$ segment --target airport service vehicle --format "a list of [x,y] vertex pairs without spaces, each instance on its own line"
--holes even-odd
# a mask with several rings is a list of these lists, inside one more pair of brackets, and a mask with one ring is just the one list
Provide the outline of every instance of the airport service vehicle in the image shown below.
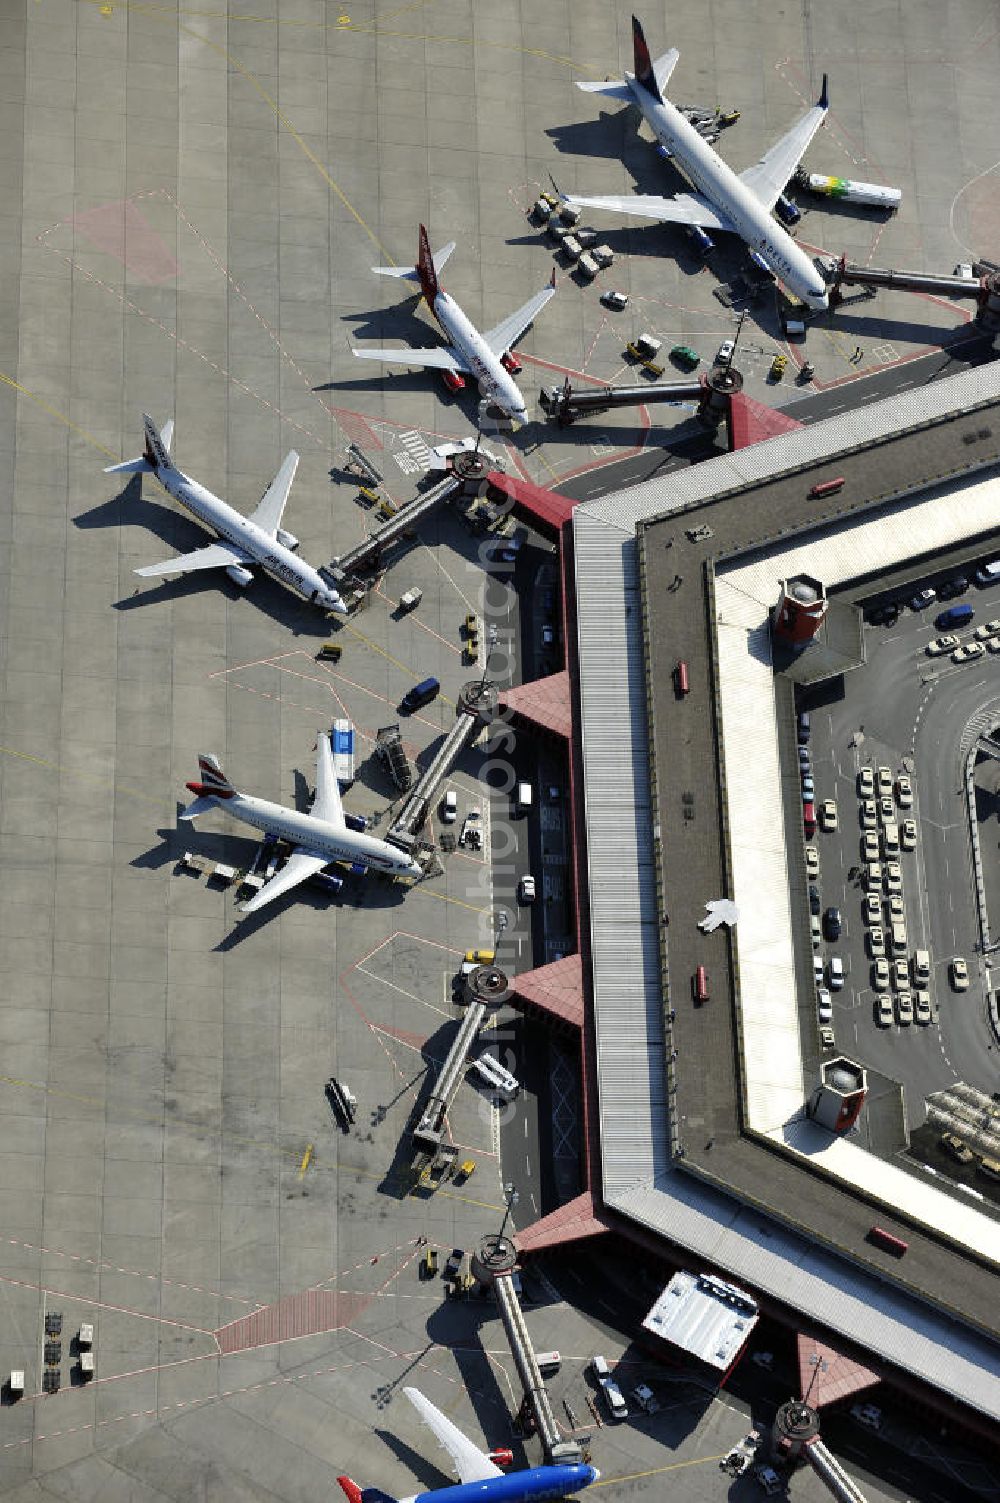
[[967,963],[963,957],[954,957],[950,963],[949,971],[952,988],[957,992],[966,991],[969,987],[970,981]]
[[687,370],[693,370],[700,362],[700,356],[689,345],[677,344],[670,348],[670,357]]
[[169,456],[174,426],[172,420],[165,423],[161,434],[149,416],[144,413],[145,446],[143,454],[135,459],[106,467],[105,473],[153,474],[167,492],[219,539],[215,542],[165,562],[133,571],[143,577],[170,576],[208,569],[223,568],[230,579],[242,589],[253,581],[252,566],[257,566],[301,597],[324,610],[347,614],[339,592],[324,580],[318,571],[294,555],[299,541],[280,525],[300,456],[291,450],[252,515],[246,517],[180,470]]
[[399,612],[409,612],[416,608],[421,602],[423,593],[421,588],[415,587],[403,593],[399,600],[398,606]]
[[973,1161],[974,1155],[964,1141],[952,1134],[944,1134],[940,1140],[940,1146],[959,1163],[969,1163]]
[[952,654],[952,662],[959,664],[977,659],[985,655],[985,648],[982,642],[970,641],[956,649]]
[[601,294],[600,301],[603,305],[613,311],[623,311],[628,305],[629,300],[628,295],[620,291],[610,290]]
[[536,894],[536,887],[534,875],[524,875],[520,880],[518,890],[518,899],[520,903],[528,905],[534,902]]
[[611,1417],[618,1423],[628,1418],[628,1409],[620,1390],[618,1386],[610,1376],[601,1380],[601,1390]]
[[353,783],[355,776],[355,729],[348,719],[337,719],[330,733],[332,746],[334,769],[337,781],[342,789]]
[[775,381],[781,380],[784,374],[787,364],[787,357],[782,354],[776,354],[773,359],[770,367],[769,374],[770,378]]
[[912,851],[916,847],[917,833],[916,822],[912,819],[908,819],[903,822],[900,832],[900,836],[901,846],[904,851]]
[[807,174],[803,185],[813,193],[843,202],[897,210],[901,201],[901,190],[895,187],[858,182],[819,174]]
[[639,195],[592,197],[561,194],[567,203],[685,225],[702,232],[718,230],[738,235],[752,252],[758,253],[792,293],[815,310],[827,308],[827,286],[810,258],[770,213],[826,115],[828,107],[826,76],[818,103],[754,165],[737,175],[717,154],[699,131],[663,93],[680,56],[674,48],[652,62],[640,22],[633,16],[634,75],[627,72],[620,83],[578,83],[581,90],[638,106],[662,153],[672,157],[695,190],[671,196]]
[[588,281],[593,281],[601,269],[601,264],[596,258],[596,251],[584,250],[576,262],[577,270],[581,272]]
[[960,639],[955,635],[950,633],[944,635],[929,642],[926,648],[926,653],[931,656],[937,656],[952,652],[960,645]]
[[441,810],[441,818],[443,823],[454,823],[457,817],[457,791],[450,789],[446,791],[442,801]]
[[555,294],[556,286],[554,269],[550,283],[524,305],[485,333],[476,329],[452,297],[439,285],[438,274],[455,248],[454,241],[432,256],[426,228],[419,226],[419,253],[416,268],[374,267],[374,273],[419,283],[424,298],[449,341],[448,346],[420,349],[407,346],[398,347],[352,348],[355,356],[392,364],[432,367],[461,380],[466,374],[476,378],[482,395],[498,405],[514,422],[525,423],[529,420],[525,401],[510,372],[516,363],[509,351]]
[[346,821],[335,771],[330,736],[320,731],[317,744],[316,792],[310,813],[303,813],[239,792],[227,778],[216,755],[199,754],[199,779],[185,785],[197,797],[179,816],[188,821],[217,809],[291,845],[294,849],[282,868],[241,908],[246,915],[254,913],[334,862],[346,863],[359,874],[371,867],[390,876],[421,877],[421,867],[399,848],[373,836],[350,829]]
[[974,280],[974,272],[972,264],[960,262],[955,265],[954,271],[954,275],[965,280]]
[[836,800],[829,798],[822,802],[819,809],[819,820],[821,828],[828,833],[838,830],[838,814]]

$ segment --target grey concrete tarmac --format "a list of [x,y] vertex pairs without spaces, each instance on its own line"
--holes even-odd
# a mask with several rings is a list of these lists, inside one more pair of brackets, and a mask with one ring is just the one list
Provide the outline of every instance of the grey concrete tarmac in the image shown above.
[[[349,885],[335,903],[308,892],[243,925],[228,891],[177,868],[184,850],[239,864],[252,849],[247,833],[214,815],[195,830],[176,823],[199,750],[215,750],[241,787],[291,804],[311,788],[316,730],[348,714],[367,748],[410,682],[436,673],[443,698],[403,723],[408,752],[425,760],[448,724],[462,679],[460,624],[485,598],[475,542],[452,515],[437,518],[390,568],[367,613],[342,629],[340,665],[315,660],[328,626],[266,580],[243,592],[212,578],[141,584],[132,571],[206,540],[155,486],[103,476],[102,466],[139,452],[142,410],[174,422],[177,462],[245,512],[252,508],[291,447],[302,455],[286,518],[306,558],[321,564],[360,539],[371,521],[340,474],[349,440],[373,455],[395,500],[412,497],[436,440],[473,431],[475,396],[446,400],[430,376],[355,362],[348,340],[435,340],[426,312],[369,267],[414,255],[417,223],[458,244],[446,282],[473,319],[488,328],[545,282],[553,259],[522,213],[556,161],[570,186],[618,189],[628,180],[612,136],[572,79],[617,71],[628,15],[603,6],[532,8],[373,4],[331,9],[313,0],[208,9],[42,0],[0,16],[3,93],[0,162],[0,603],[3,664],[0,740],[0,1374],[25,1370],[26,1399],[0,1408],[0,1497],[307,1499],[329,1495],[341,1470],[400,1494],[441,1479],[399,1385],[414,1380],[477,1437],[508,1438],[512,1373],[490,1308],[444,1303],[441,1284],[417,1279],[417,1239],[466,1248],[499,1217],[501,1177],[494,1112],[464,1086],[449,1127],[475,1175],[426,1198],[402,1192],[408,1128],[458,1020],[450,981],[466,947],[488,943],[504,885],[491,882],[492,825],[482,860],[456,852],[441,875],[412,893]],[[732,157],[748,163],[796,114],[824,55],[846,53],[839,103],[855,141],[833,134],[821,165],[842,166],[886,134],[886,172],[906,175],[907,213],[883,232],[885,251],[938,264],[965,249],[947,200],[999,153],[991,145],[995,45],[972,4],[950,11],[965,88],[946,97],[947,161],[924,150],[942,128],[901,73],[941,46],[930,3],[910,8],[892,50],[898,97],[886,100],[877,15],[815,16],[811,27],[685,5],[648,19],[652,44],[684,49],[683,90],[743,104]],[[618,272],[634,298],[628,319],[607,321],[596,294],[569,281],[524,341],[527,388],[552,366],[614,379],[624,344],[643,324],[714,345],[732,326],[707,272],[658,229],[617,230]],[[719,1402],[693,1419],[598,1433],[593,1447],[608,1486],[696,1498],[722,1483],[713,1459],[745,1429],[746,1415]],[[556,1303],[531,1316],[539,1344],[564,1348],[567,1391],[584,1414],[583,1364],[598,1338],[620,1355],[628,1336]],[[529,424],[507,458],[544,479],[600,457]],[[954,309],[920,315],[899,304],[893,337],[906,352],[955,328]],[[394,792],[368,756],[346,804],[385,823]],[[321,1089],[331,1071],[349,1082],[361,1104],[355,1130],[338,1135]],[[62,1314],[58,1394],[43,1395],[45,1316]],[[454,774],[460,812],[489,802],[474,751]],[[815,213],[853,256],[869,253],[877,227]],[[81,1385],[71,1340],[83,1321],[95,1323],[96,1380]],[[425,591],[419,613],[397,621],[392,604],[412,584]],[[825,379],[848,369],[834,339],[823,357]],[[493,597],[486,621],[518,619]],[[648,171],[645,148],[629,140],[629,161]],[[575,131],[566,153],[547,131]]]

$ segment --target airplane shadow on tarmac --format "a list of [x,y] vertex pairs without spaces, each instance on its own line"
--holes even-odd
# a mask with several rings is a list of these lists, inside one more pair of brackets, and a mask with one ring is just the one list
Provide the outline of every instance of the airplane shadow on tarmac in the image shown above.
[[[127,611],[166,602],[173,602],[211,590],[223,589],[231,601],[238,601],[249,594],[254,607],[294,634],[326,637],[330,630],[322,612],[273,582],[259,566],[255,566],[254,582],[246,591],[231,582],[221,568],[138,583],[133,594],[111,603],[116,610]],[[129,526],[137,526],[160,540],[166,549],[181,554],[212,543],[215,535],[166,505],[149,500],[141,495],[141,476],[133,477],[120,493],[73,519],[74,525],[82,530]]]

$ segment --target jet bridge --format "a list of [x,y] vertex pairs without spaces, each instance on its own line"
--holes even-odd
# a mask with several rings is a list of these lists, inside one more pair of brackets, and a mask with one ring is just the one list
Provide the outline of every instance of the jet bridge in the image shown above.
[[481,966],[468,977],[465,984],[466,1012],[440,1071],[413,1135],[414,1155],[410,1166],[418,1175],[432,1163],[441,1147],[446,1117],[460,1085],[469,1054],[487,1015],[509,1000],[510,990],[506,976],[494,966]]
[[820,1423],[818,1411],[803,1400],[792,1399],[779,1407],[774,1420],[770,1438],[771,1454],[777,1463],[790,1463],[806,1460],[839,1503],[866,1503],[866,1497],[820,1438]]
[[466,685],[459,699],[457,720],[403,804],[386,838],[403,849],[409,849],[426,819],[440,785],[450,772],[461,753],[476,737],[497,702],[493,687],[477,681]]
[[416,524],[434,512],[460,490],[461,482],[454,473],[449,473],[444,479],[423,494],[404,506],[380,528],[343,555],[331,561],[326,571],[332,579],[345,584],[351,577],[368,572],[377,567],[387,549]]
[[600,413],[619,407],[645,405],[653,403],[703,400],[705,392],[703,380],[698,379],[658,384],[573,388],[568,377],[563,385],[540,390],[539,402],[545,412],[561,426],[568,426],[581,416]]
[[981,275],[972,278],[857,265],[848,262],[843,255],[838,263],[829,287],[829,305],[834,308],[843,301],[841,289],[845,286],[858,286],[876,290],[880,287],[976,301],[977,305],[976,322],[985,329],[995,331],[1000,329],[1000,272],[983,268]]
[[472,1272],[482,1285],[493,1290],[523,1393],[521,1416],[531,1419],[542,1443],[545,1461],[547,1465],[579,1463],[584,1460],[582,1447],[577,1441],[564,1438],[556,1421],[513,1281],[517,1258],[516,1250],[510,1238],[494,1235],[484,1239],[471,1262]]

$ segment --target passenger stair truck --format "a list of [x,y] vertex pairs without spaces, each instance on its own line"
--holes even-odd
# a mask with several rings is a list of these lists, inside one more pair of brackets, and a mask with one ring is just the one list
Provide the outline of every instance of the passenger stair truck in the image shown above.
[[398,723],[378,729],[375,751],[383,761],[396,787],[405,793],[412,785],[412,771],[403,749]]
[[334,722],[331,732],[331,742],[335,772],[341,789],[349,787],[355,779],[355,729],[348,719],[339,719]]

